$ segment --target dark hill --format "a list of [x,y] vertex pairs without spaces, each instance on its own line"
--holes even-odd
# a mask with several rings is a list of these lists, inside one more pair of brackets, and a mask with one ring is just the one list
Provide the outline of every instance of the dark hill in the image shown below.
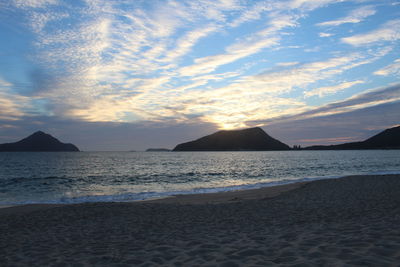
[[80,151],[75,145],[71,144],[66,144],[61,142],[57,139],[48,134],[41,131],[38,131],[33,134],[19,141],[14,143],[10,143],[0,144],[0,152],[9,151],[7,152],[26,151],[32,152],[35,151]]
[[223,130],[190,142],[180,144],[175,147],[173,151],[255,151],[278,150],[290,150],[289,146],[271,137],[260,128],[256,127],[242,130]]
[[376,135],[370,138],[360,142],[355,142],[336,145],[324,146],[311,146],[304,149],[311,150],[339,150],[362,149],[400,149],[400,126],[389,128]]

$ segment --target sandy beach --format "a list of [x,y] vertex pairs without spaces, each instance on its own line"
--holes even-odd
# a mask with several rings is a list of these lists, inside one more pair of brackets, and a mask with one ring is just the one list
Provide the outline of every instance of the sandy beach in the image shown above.
[[165,199],[132,203],[94,203],[70,205],[30,205],[0,209],[0,266],[238,266],[342,266],[347,265],[370,266],[399,266],[400,259],[400,175],[382,175],[378,176],[356,176],[251,190],[201,195],[178,196]]

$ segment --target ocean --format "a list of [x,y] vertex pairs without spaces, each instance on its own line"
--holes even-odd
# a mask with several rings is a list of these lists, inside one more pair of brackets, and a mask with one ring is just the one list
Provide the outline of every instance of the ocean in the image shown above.
[[13,205],[39,203],[72,203],[122,201],[133,201],[164,197],[177,194],[205,193],[264,187],[309,180],[334,178],[349,175],[374,174],[400,174],[400,150],[354,150],[352,151],[276,151],[254,152],[78,152],[6,152],[0,153],[0,205]]

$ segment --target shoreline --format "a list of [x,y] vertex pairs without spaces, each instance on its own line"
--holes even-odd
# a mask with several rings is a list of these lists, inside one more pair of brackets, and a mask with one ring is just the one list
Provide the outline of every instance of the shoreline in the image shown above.
[[332,266],[356,265],[367,266],[395,266],[400,260],[400,175],[352,176],[336,179],[319,180],[295,185],[288,185],[243,191],[175,197],[168,199],[133,202],[105,202],[59,205],[30,205],[0,209],[0,242],[2,266],[47,266],[51,265],[102,266],[264,266],[276,265],[295,266],[303,265]]
[[267,186],[259,188],[228,191],[207,193],[185,194],[178,194],[159,198],[133,201],[113,202],[95,202],[69,203],[65,204],[61,203],[54,204],[50,203],[11,205],[0,206],[0,217],[4,212],[9,213],[27,212],[38,211],[44,209],[80,205],[101,204],[112,203],[145,204],[168,204],[191,205],[214,204],[220,204],[229,203],[247,200],[251,200],[272,198],[289,191],[299,188],[312,181],[306,182],[298,182],[285,184],[281,185]]
[[388,176],[400,176],[400,173],[385,173],[383,174],[351,175],[345,176],[332,176],[320,177],[304,178],[291,182],[273,185],[268,184],[260,187],[250,188],[251,189],[243,188],[226,191],[211,192],[199,193],[175,194],[141,200],[123,201],[92,201],[72,203],[39,203],[17,204],[10,204],[0,205],[0,216],[3,209],[33,210],[39,210],[43,208],[59,207],[73,205],[95,204],[108,203],[137,203],[180,204],[219,204],[245,200],[251,200],[272,198],[286,192],[300,188],[306,184],[318,181],[342,179],[350,177]]
[[[220,203],[228,201],[234,201],[235,197],[237,200],[246,199],[256,199],[258,195],[262,194],[274,196],[286,191],[292,190],[311,182],[322,180],[339,179],[356,176],[375,176],[400,175],[398,172],[378,172],[380,173],[364,174],[359,174],[339,176],[304,177],[294,180],[287,180],[275,182],[261,183],[237,186],[239,189],[234,189],[236,186],[223,187],[219,188],[207,188],[204,190],[221,189],[221,191],[214,191],[198,193],[194,193],[190,191],[177,193],[163,196],[146,198],[148,199],[113,201],[88,201],[65,203],[44,203],[0,204],[0,210],[5,209],[24,206],[43,206],[43,207],[84,204],[95,203],[141,203],[145,202],[164,203],[198,204],[213,203]],[[222,190],[229,188],[228,190]]]
[[71,203],[36,203],[9,205],[0,205],[0,216],[4,210],[8,211],[15,210],[15,212],[24,211],[28,212],[56,207],[62,207],[78,205],[103,204],[112,203],[116,204],[120,203],[137,204],[168,204],[191,205],[218,204],[225,204],[250,200],[263,200],[276,197],[287,192],[298,189],[308,184],[320,181],[344,179],[354,177],[369,177],[400,176],[400,174],[392,174],[353,175],[345,176],[335,176],[323,178],[319,177],[314,178],[310,178],[306,181],[301,180],[282,184],[270,185],[248,189],[242,189],[227,191],[213,192],[199,193],[179,194],[133,201],[100,201]]
[[185,194],[181,194],[169,196],[164,198],[144,200],[138,202],[147,203],[171,204],[192,205],[217,204],[224,204],[249,200],[256,200],[272,198],[278,196],[283,193],[300,188],[306,184],[312,182],[312,181],[307,182],[301,181],[292,183],[278,185],[268,186],[258,188],[248,189],[244,189],[229,191],[207,193]]

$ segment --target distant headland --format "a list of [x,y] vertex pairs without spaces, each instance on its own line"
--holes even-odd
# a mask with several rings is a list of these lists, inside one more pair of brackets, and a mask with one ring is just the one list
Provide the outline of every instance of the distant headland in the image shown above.
[[67,151],[76,152],[80,150],[74,145],[69,143],[63,143],[58,140],[52,136],[41,131],[37,131],[31,135],[17,142],[11,143],[0,144],[0,152],[58,152]]
[[280,150],[349,150],[372,149],[400,149],[400,125],[383,131],[380,133],[364,141],[340,144],[336,145],[319,145],[302,148],[299,146],[295,146],[292,148],[278,140],[271,137],[259,127],[251,128],[240,130],[227,130],[219,131],[210,135],[205,136],[196,140],[180,144],[178,144],[172,151],[257,151]]
[[270,136],[263,130],[258,127],[239,130],[223,130],[190,142],[179,144],[172,151],[256,151],[279,150],[290,150],[289,146]]
[[145,151],[147,152],[169,152],[172,150],[165,148],[150,148]]
[[363,141],[357,142],[346,143],[342,144],[325,146],[322,145],[306,147],[305,150],[349,150],[372,149],[400,149],[400,126],[387,129],[372,137]]
[[[290,147],[286,144],[270,136],[262,129],[258,127],[236,130],[222,130],[189,142],[179,144],[172,150],[164,148],[150,148],[145,151],[148,152],[191,151],[264,151],[287,150],[352,150],[375,149],[400,149],[400,126],[396,126],[385,130],[363,141],[339,144],[335,145],[316,145],[303,148],[299,146]],[[80,151],[75,145],[68,143],[63,143],[54,137],[41,131],[37,131],[31,135],[17,142],[0,144],[0,152],[59,151]]]

